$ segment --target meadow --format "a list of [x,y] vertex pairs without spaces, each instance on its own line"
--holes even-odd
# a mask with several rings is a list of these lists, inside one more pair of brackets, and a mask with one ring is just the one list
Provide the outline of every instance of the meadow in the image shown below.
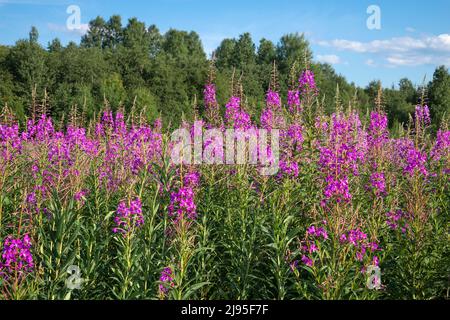
[[[450,247],[449,243],[450,193],[450,130],[445,122],[437,132],[431,129],[430,109],[422,98],[408,122],[389,131],[389,120],[383,108],[381,87],[372,109],[363,114],[357,111],[356,101],[343,106],[337,94],[333,114],[327,115],[312,71],[304,69],[286,93],[279,92],[275,77],[271,82],[261,114],[256,114],[246,103],[244,91],[239,81],[233,81],[230,99],[225,106],[218,106],[213,76],[204,87],[204,108],[194,110],[195,118],[207,128],[250,130],[257,127],[280,132],[279,171],[272,175],[262,175],[257,164],[174,164],[170,158],[175,144],[171,139],[171,127],[161,119],[149,124],[142,110],[105,109],[89,122],[81,112],[71,112],[67,124],[54,122],[43,110],[37,110],[23,123],[18,122],[8,108],[4,108],[0,124],[0,299],[448,299],[450,295]],[[198,135],[191,120],[182,124],[193,136]],[[270,146],[260,152],[271,154]]]

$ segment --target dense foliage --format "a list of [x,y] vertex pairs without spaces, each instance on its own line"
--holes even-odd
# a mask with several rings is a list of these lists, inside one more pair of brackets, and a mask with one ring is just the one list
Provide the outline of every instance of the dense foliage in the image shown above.
[[[234,80],[226,107],[217,98],[212,73],[204,89],[203,130],[184,120],[182,124],[194,138],[201,136],[209,126],[221,132],[230,128],[249,130],[258,126],[273,132],[279,129],[281,150],[277,175],[261,176],[258,166],[216,164],[176,165],[170,160],[174,145],[160,119],[149,122],[152,117],[144,114],[126,116],[122,111],[103,110],[96,122],[73,114],[67,126],[57,125],[50,116],[37,110],[21,130],[12,111],[6,109],[0,127],[0,233],[2,255],[0,261],[0,290],[2,299],[61,299],[65,298],[98,299],[420,299],[449,298],[450,280],[449,204],[450,132],[444,123],[436,134],[430,134],[430,110],[424,102],[417,105],[406,128],[400,127],[394,137],[388,128],[388,117],[382,105],[382,92],[378,90],[378,102],[371,114],[358,113],[357,104],[343,105],[338,97],[327,116],[325,105],[317,100],[322,92],[313,72],[307,68],[285,92],[287,99],[282,98],[278,73],[273,70],[263,110],[258,113],[247,104],[242,82]],[[69,47],[59,52],[63,57],[72,50],[88,54],[80,61],[89,61],[89,54],[100,55],[97,46],[122,50],[112,39],[99,41],[93,27],[80,48]],[[147,72],[146,66],[126,63],[121,77],[111,75],[109,85],[118,85],[111,93],[127,92],[121,81],[128,73]],[[188,46],[194,35],[169,32],[163,42],[169,51],[172,33]],[[369,271],[378,267],[382,276],[373,278]],[[170,54],[155,57],[178,63]],[[272,155],[273,145],[257,151]],[[216,150],[216,157],[223,160],[224,154]],[[172,87],[163,94],[175,94]],[[235,45],[249,40],[244,36]],[[204,141],[205,146],[213,142],[209,138]],[[199,120],[196,109],[191,112]],[[69,97],[78,97],[75,90]]]
[[[194,32],[171,30],[162,35],[154,24],[148,27],[142,22],[132,17],[124,27],[120,16],[112,16],[106,22],[101,16],[90,22],[88,32],[82,39],[79,45],[72,42],[65,46],[56,38],[44,48],[38,43],[38,31],[33,27],[28,39],[20,40],[13,46],[0,46],[0,105],[8,104],[22,121],[33,113],[33,108],[28,108],[32,104],[46,104],[53,119],[58,122],[68,122],[67,116],[73,109],[91,119],[98,115],[103,105],[109,105],[114,112],[123,106],[129,114],[135,110],[144,111],[149,118],[155,119],[161,114],[167,123],[180,124],[180,116],[183,112],[186,118],[192,119],[192,105],[197,103],[201,113],[201,86],[206,80],[209,61],[203,49],[199,36]],[[359,112],[366,113],[376,96],[379,85],[376,80],[364,89],[348,83],[343,76],[337,75],[330,65],[319,63],[311,63],[313,57],[308,42],[303,35],[287,34],[276,44],[262,38],[256,47],[249,33],[244,33],[237,39],[225,39],[215,51],[217,74],[218,101],[223,106],[230,93],[229,79],[234,72],[237,80],[242,74],[242,82],[246,90],[246,104],[254,110],[260,110],[264,104],[263,98],[269,83],[269,75],[275,60],[282,93],[294,82],[293,76],[308,66],[316,75],[316,81],[321,88],[319,100],[324,100],[325,112],[329,114],[333,111],[335,95],[338,90],[343,106],[354,100]],[[445,67],[437,69],[431,82],[418,89],[409,79],[402,79],[397,88],[386,89],[384,95],[386,110],[390,118],[390,127],[397,127],[396,123],[406,123],[421,95],[422,89],[426,89],[433,118],[433,131],[437,130],[443,117],[448,117],[448,108],[450,100],[450,75]]]

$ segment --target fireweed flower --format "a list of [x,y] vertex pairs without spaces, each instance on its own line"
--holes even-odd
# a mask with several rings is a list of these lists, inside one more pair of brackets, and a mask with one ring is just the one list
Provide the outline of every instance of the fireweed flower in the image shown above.
[[266,108],[261,114],[260,120],[262,128],[269,130],[273,129],[282,128],[283,127],[285,123],[285,119],[284,118],[280,113],[275,111],[270,108]]
[[292,161],[288,161],[280,160],[279,163],[279,170],[278,177],[280,177],[283,175],[287,175],[285,176],[297,178],[299,174],[299,166],[297,162]]
[[196,207],[194,200],[195,193],[191,187],[182,187],[176,192],[172,192],[170,198],[170,204],[168,208],[168,213],[175,223],[179,222],[182,219],[195,220],[197,216]]
[[100,123],[96,123],[95,128],[95,132],[96,138],[101,138],[105,133],[103,125]]
[[191,124],[185,121],[183,121],[182,126],[182,128],[189,128],[190,135],[193,140],[197,138],[202,136],[203,132],[203,128],[205,125],[204,121],[200,119],[201,120],[197,120],[195,124]]
[[274,116],[273,112],[270,108],[266,108],[261,114],[260,120],[261,124],[261,125],[264,129],[268,129],[268,130],[272,129],[274,121]]
[[371,148],[378,147],[384,145],[388,140],[388,120],[386,115],[381,113],[375,112],[371,112],[370,119],[370,124],[368,128],[368,143]]
[[320,243],[329,239],[328,234],[324,227],[318,227],[313,225],[308,227],[304,238],[300,243],[299,249],[302,255],[301,260],[303,264],[310,267],[314,265],[313,255],[319,251],[319,243]]
[[140,200],[141,199],[137,198],[131,201],[128,207],[125,201],[119,203],[114,220],[116,227],[112,228],[114,233],[121,233],[125,235],[130,234],[134,229],[139,227],[144,224],[144,219],[142,211],[142,205]]
[[303,263],[307,266],[312,267],[313,265],[313,260],[309,257],[305,255],[304,256],[303,254],[301,259]]
[[[214,136],[209,137],[205,137],[203,145],[203,150],[205,150],[203,155],[203,159],[205,163],[215,162],[216,161],[220,163],[225,163],[224,155],[225,157],[224,150],[224,144],[223,139],[219,136]],[[225,129],[222,125],[222,127],[218,129],[224,135]]]
[[281,100],[279,95],[276,91],[268,90],[266,97],[266,107],[261,114],[260,121],[263,128],[269,130],[273,128],[279,128],[283,127],[285,122],[284,118],[281,113]]
[[84,189],[80,191],[76,193],[75,192],[74,199],[75,201],[84,205],[85,201],[85,197],[88,195],[89,191],[85,189]]
[[376,256],[374,256],[372,261],[372,265],[377,266],[379,266],[379,258]]
[[307,230],[307,235],[310,235],[315,237],[318,238],[322,237],[325,240],[329,239],[328,238],[328,234],[326,230],[322,227],[320,227],[318,228],[314,226],[310,226]]
[[247,129],[251,127],[251,122],[250,115],[243,111],[239,111],[236,115],[236,116],[234,120],[234,128],[237,129]]
[[146,170],[151,173],[153,164],[160,162],[162,153],[162,135],[159,131],[160,129],[157,121],[153,129],[148,126],[134,126],[128,130],[120,125],[116,127],[116,133],[113,132],[105,142],[105,150],[100,156],[102,162],[98,169],[98,174],[101,181],[110,192],[116,190],[121,186],[126,184],[142,171]]
[[[369,257],[377,251],[381,251],[380,246],[375,242],[369,242],[367,235],[359,229],[353,229],[346,232],[340,236],[340,243],[343,245],[348,244],[355,248],[356,252],[355,257],[357,261],[363,261],[365,257]],[[370,262],[379,262],[378,256],[377,258],[372,257]]]
[[31,168],[32,175],[34,179],[36,179],[38,175],[38,174],[40,171],[39,166],[37,164],[33,164]]
[[213,84],[206,84],[203,93],[205,106],[212,107],[210,106],[214,106],[217,104],[216,97],[216,92],[215,85]]
[[151,172],[152,163],[157,163],[162,152],[162,135],[156,131],[147,126],[143,126],[138,128],[134,128],[127,133],[123,138],[125,145],[125,149],[120,161],[124,163],[125,167],[129,169],[133,175],[137,175],[142,170],[146,169]]
[[102,127],[106,128],[115,126],[114,125],[114,120],[113,116],[112,111],[104,111],[104,112],[102,116],[101,121]]
[[319,117],[316,117],[314,126],[317,130],[326,132],[328,128],[328,123],[323,117],[317,116]]
[[205,108],[206,112],[206,115],[208,122],[218,125],[221,121],[220,116],[219,106],[216,99],[216,89],[214,84],[210,83],[207,83],[203,91]]
[[437,137],[434,145],[432,150],[431,151],[430,156],[434,161],[438,161],[442,158],[448,158],[450,161],[450,131],[445,131],[439,130],[437,133]]
[[357,246],[361,243],[367,239],[367,235],[360,230],[358,229],[354,229],[356,230],[351,230],[341,235],[342,242],[347,242],[355,246]]
[[75,151],[76,148],[80,149],[84,153],[90,156],[98,156],[99,141],[97,141],[90,139],[86,136],[86,129],[69,126],[66,133],[64,138],[65,142],[71,146],[71,152]]
[[431,120],[430,115],[429,108],[427,105],[421,106],[422,105],[417,105],[415,109],[415,118],[420,124],[425,125],[429,125],[431,124]]
[[405,173],[407,173],[411,176],[413,176],[416,171],[421,173],[423,176],[427,176],[428,172],[425,166],[427,161],[427,157],[426,153],[421,152],[415,148],[411,148],[407,151],[406,158],[406,163],[403,168]]
[[65,168],[72,166],[74,164],[73,153],[73,145],[66,143],[63,135],[60,133],[54,136],[56,137],[50,141],[49,149],[48,154],[48,162],[53,166],[61,165]]
[[287,130],[281,130],[281,139],[280,143],[281,147],[281,152],[279,164],[279,169],[278,177],[280,178],[284,175],[288,177],[298,177],[300,169],[299,166],[299,161],[298,157],[303,147],[302,145],[304,140],[303,135],[303,130],[302,126],[296,123],[292,123]]
[[240,99],[241,98],[232,96],[229,100],[225,107],[226,108],[225,113],[225,119],[227,124],[231,126],[233,125],[236,117],[239,112],[240,108]]
[[183,180],[184,186],[194,189],[198,187],[200,183],[200,174],[199,172],[191,171],[184,175]]
[[35,205],[37,201],[36,198],[36,193],[34,192],[32,192],[27,195],[26,200],[27,204],[31,205]]
[[386,214],[387,220],[386,218],[386,223],[392,231],[393,230],[400,230],[402,233],[406,233],[410,226],[409,223],[412,218],[412,215],[399,209],[394,212],[389,212]]
[[28,214],[32,214],[37,213],[37,215],[40,211],[38,206],[38,202],[37,198],[36,191],[35,191],[28,193],[26,197],[26,209],[25,209]]
[[95,130],[96,134],[99,138],[107,133],[117,136],[126,135],[127,129],[124,119],[123,113],[117,112],[114,116],[112,111],[107,110],[103,112],[100,122],[96,124]]
[[36,142],[41,141],[46,141],[52,137],[55,131],[51,118],[43,114],[40,118],[37,123],[31,119],[27,121],[27,126],[26,131],[22,132],[22,139],[25,141],[34,141]]
[[167,267],[162,270],[159,280],[161,282],[159,285],[159,292],[160,296],[165,297],[167,294],[170,288],[174,286],[173,275],[172,269],[169,267]]
[[114,133],[120,135],[125,135],[127,131],[126,125],[124,120],[124,116],[121,112],[117,112],[115,116],[114,127]]
[[[276,162],[275,156],[270,145],[267,145],[264,149],[262,145],[258,145],[257,152],[256,157],[257,155],[257,159],[264,159],[264,162],[266,166],[271,166],[275,164]],[[252,156],[256,153],[252,153],[251,156]],[[264,166],[260,166],[259,168],[263,167]]]
[[309,93],[317,94],[317,89],[315,81],[315,76],[312,70],[305,70],[302,74],[299,79],[299,85],[300,91],[302,95],[305,95]]
[[5,238],[3,245],[2,259],[0,262],[0,277],[8,277],[13,275],[17,273],[21,277],[33,271],[34,267],[33,257],[31,253],[31,240],[28,234],[24,234],[23,238],[15,238],[11,235]]
[[281,100],[279,95],[277,92],[270,90],[267,93],[266,97],[266,101],[267,107],[269,107],[275,109],[275,110],[280,108],[281,106]]
[[301,113],[302,110],[300,100],[300,94],[299,90],[289,90],[287,96],[287,103],[289,110],[289,112],[293,114],[297,114]]
[[344,175],[341,179],[336,179],[332,176],[327,176],[325,180],[326,181],[326,185],[323,193],[325,197],[325,202],[329,200],[334,199],[338,203],[344,202],[348,202],[352,199],[352,195],[350,193],[349,188],[348,177]]
[[295,150],[299,152],[302,150],[302,144],[304,140],[303,135],[303,127],[300,125],[295,123],[290,125],[287,131],[287,137],[290,143],[294,146],[295,146]]
[[377,197],[379,197],[383,195],[385,195],[386,191],[385,178],[383,173],[377,172],[375,172],[371,174],[370,179],[370,183],[369,188],[371,188],[374,192]]
[[348,116],[341,114],[333,114],[331,118],[331,125],[325,130],[325,141],[317,146],[320,152],[319,163],[320,168],[324,175],[325,180],[324,198],[321,204],[324,208],[330,200],[334,200],[339,203],[343,202],[348,202],[352,199],[349,189],[349,179],[351,175],[359,175],[359,166],[366,159],[367,149],[367,137],[361,127],[361,123],[357,114],[353,113]]
[[232,96],[229,101],[226,105],[225,118],[227,125],[236,129],[246,129],[250,128],[251,124],[250,116],[245,112],[241,109],[240,102],[241,102],[239,97]]
[[15,125],[11,126],[0,125],[0,158],[10,162],[16,155],[21,153],[22,149],[22,142],[21,138],[19,134],[19,127],[16,123]]

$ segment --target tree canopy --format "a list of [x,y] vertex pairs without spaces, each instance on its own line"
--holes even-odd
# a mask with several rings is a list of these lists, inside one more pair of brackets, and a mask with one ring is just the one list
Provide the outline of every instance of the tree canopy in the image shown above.
[[[89,22],[89,30],[82,38],[80,44],[70,43],[63,47],[59,39],[53,39],[45,49],[38,43],[39,33],[35,27],[31,28],[28,39],[18,40],[14,46],[0,46],[0,104],[10,106],[20,119],[30,115],[32,101],[46,99],[49,111],[54,118],[59,119],[75,106],[84,110],[87,116],[94,116],[106,105],[115,111],[119,108],[143,110],[149,118],[154,119],[160,115],[168,122],[178,124],[182,116],[191,117],[195,99],[200,105],[203,86],[207,78],[210,63],[197,33],[171,29],[162,35],[156,25],[149,26],[133,17],[124,25],[119,15],[113,15],[108,20],[98,17]],[[213,54],[217,70],[215,80],[218,90],[218,101],[223,106],[231,93],[230,83],[233,73],[237,81],[241,78],[247,104],[257,113],[265,102],[261,100],[268,88],[271,73],[275,65],[281,94],[285,96],[293,71],[297,76],[307,67],[315,72],[320,91],[319,99],[323,99],[327,112],[333,112],[336,91],[339,87],[339,97],[343,105],[357,98],[357,106],[363,111],[372,108],[378,91],[379,83],[375,80],[365,88],[360,88],[335,72],[331,65],[313,62],[313,54],[304,35],[296,33],[286,34],[276,43],[263,38],[257,46],[249,33],[244,33],[236,39],[224,39]],[[384,106],[394,123],[405,123],[414,109],[414,105],[420,102],[421,90],[408,79],[401,79],[397,88],[383,90]],[[450,75],[448,69],[443,66],[437,68],[431,81],[423,86],[437,128],[442,119],[449,116],[450,96]]]

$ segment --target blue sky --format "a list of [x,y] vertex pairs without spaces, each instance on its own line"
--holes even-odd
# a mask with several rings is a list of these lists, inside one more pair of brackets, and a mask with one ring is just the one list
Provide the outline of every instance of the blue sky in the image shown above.
[[[51,39],[58,37],[65,43],[72,41],[79,42],[82,33],[86,31],[88,21],[99,15],[108,18],[113,14],[120,14],[125,25],[127,19],[134,16],[148,25],[155,24],[164,32],[171,28],[199,32],[205,49],[209,54],[223,38],[236,37],[245,32],[250,32],[256,44],[264,37],[276,43],[283,34],[294,32],[305,33],[311,44],[315,59],[331,63],[337,71],[358,85],[365,86],[370,80],[380,79],[386,87],[397,83],[400,78],[407,77],[417,84],[421,84],[425,75],[430,79],[436,66],[444,64],[450,67],[450,0],[419,1],[415,0],[270,0],[246,1],[228,0],[224,1],[204,0],[91,0],[87,1],[63,0],[0,0],[0,43],[11,45],[18,39],[27,37],[31,26],[35,25],[39,29],[41,43],[46,46]],[[81,12],[81,29],[69,31],[65,24],[69,16],[66,11],[69,5],[79,5]],[[365,23],[370,16],[366,9],[371,5],[378,5],[381,13],[381,30],[370,30]]]

